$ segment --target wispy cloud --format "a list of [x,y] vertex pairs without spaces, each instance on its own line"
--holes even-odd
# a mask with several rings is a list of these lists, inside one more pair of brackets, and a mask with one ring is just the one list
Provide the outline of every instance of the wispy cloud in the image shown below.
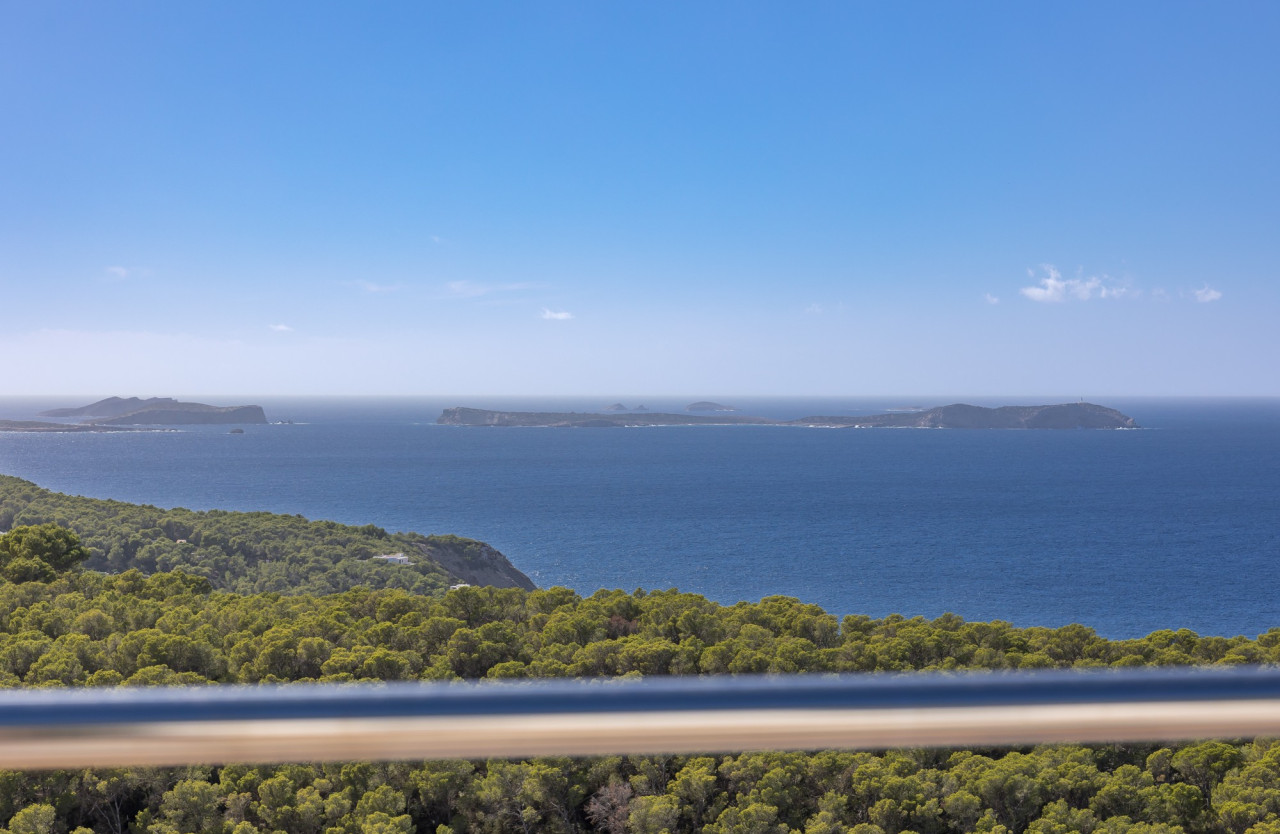
[[574,318],[572,313],[565,311],[553,311],[547,308],[543,308],[541,316],[544,320],[562,321],[566,320],[570,320]]
[[269,329],[273,331],[283,333],[292,332],[293,328],[285,324],[279,323],[269,325]]
[[373,294],[388,293],[397,291],[403,288],[403,285],[399,284],[390,285],[377,283],[365,280],[358,280],[360,281],[349,282],[348,285],[359,289],[367,293]]
[[538,288],[537,284],[525,282],[494,285],[480,284],[465,280],[451,281],[446,284],[446,292],[449,297],[460,298],[472,298],[486,296],[501,293],[514,292]]
[[983,295],[987,304],[994,305],[1000,303],[1000,298],[989,293]]
[[[1060,303],[1073,300],[1086,301],[1093,299],[1108,299],[1125,297],[1135,294],[1128,288],[1114,285],[1108,275],[1079,277],[1064,279],[1057,268],[1049,264],[1045,264],[1040,267],[1042,275],[1037,285],[1021,288],[1018,292],[1028,299],[1042,303]],[[1035,270],[1028,270],[1029,277],[1035,277],[1037,273]]]
[[818,303],[813,303],[804,308],[805,313],[818,315],[824,313],[824,309],[822,305]]
[[113,282],[124,281],[150,277],[151,273],[150,269],[117,265],[111,265],[103,268],[103,273],[102,280]]
[[[1161,287],[1138,289],[1117,282],[1105,274],[1087,276],[1079,269],[1073,278],[1064,278],[1059,270],[1052,264],[1042,264],[1039,268],[1026,270],[1028,277],[1039,280],[1033,285],[1020,288],[1019,293],[1024,297],[1035,302],[1052,304],[1073,301],[1087,301],[1095,299],[1139,298],[1167,303],[1176,298],[1204,304],[1219,301],[1223,296],[1222,292],[1206,284],[1197,289],[1179,291],[1172,293]],[[987,293],[986,299],[990,304],[998,303],[998,298]]]

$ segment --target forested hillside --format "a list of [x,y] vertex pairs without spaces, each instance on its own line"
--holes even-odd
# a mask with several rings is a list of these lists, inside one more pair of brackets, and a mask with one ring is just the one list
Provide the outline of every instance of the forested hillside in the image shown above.
[[[214,588],[239,592],[334,593],[355,587],[400,588],[426,594],[441,593],[452,584],[477,582],[530,588],[534,585],[497,552],[482,543],[450,535],[391,534],[371,524],[358,527],[282,514],[170,509],[58,494],[17,478],[0,475],[0,533],[16,525],[55,523],[76,532],[91,553],[85,567],[113,573],[133,568],[149,573],[178,569],[208,578]],[[375,557],[398,554],[407,557],[407,564]]]
[[[1280,744],[1260,742],[1180,745],[1050,746],[1016,750],[777,753],[330,765],[239,766],[0,774],[0,820],[12,831],[278,832],[634,832],[934,834],[945,832],[1280,832]],[[215,591],[207,579],[177,572],[146,576],[132,569],[116,576],[69,570],[46,582],[0,583],[0,678],[7,687],[316,680],[425,679],[933,669],[1262,662],[1280,658],[1280,629],[1253,640],[1164,631],[1137,640],[1109,641],[1080,626],[1018,629],[1006,623],[970,623],[952,615],[933,620],[834,616],[785,596],[725,607],[684,592],[602,591],[584,599],[565,589],[461,588],[435,598],[398,589],[358,589],[331,595],[235,594]]]
[[[786,596],[726,607],[680,591],[601,591],[585,599],[564,588],[444,587],[456,578],[428,554],[436,547],[451,569],[483,566],[502,579],[505,560],[481,543],[450,537],[422,537],[263,513],[190,512],[56,495],[17,478],[0,480],[0,686],[82,686],[534,677],[995,669],[1278,662],[1280,628],[1253,640],[1164,630],[1135,640],[1106,640],[1082,625],[1053,629],[967,622],[951,614],[934,620],[835,616]],[[327,832],[560,832],[756,834],[943,834],[949,832],[1280,834],[1280,743],[1261,741],[1175,745],[1048,746],[1013,750],[748,753],[727,755],[214,767],[0,773],[0,821],[8,832],[222,832]],[[415,554],[408,566],[371,558],[401,551]]]

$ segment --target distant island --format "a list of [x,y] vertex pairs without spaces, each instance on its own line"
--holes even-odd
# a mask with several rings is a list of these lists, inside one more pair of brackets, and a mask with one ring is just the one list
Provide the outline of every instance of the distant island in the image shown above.
[[651,412],[622,414],[614,413],[538,412],[508,412],[459,407],[446,409],[436,422],[442,425],[520,427],[571,427],[586,428],[685,425],[766,424],[774,424],[778,422],[764,418],[741,416],[705,416]]
[[690,404],[686,406],[686,411],[695,412],[733,412],[738,410],[734,407],[710,401],[698,401]]
[[57,409],[41,412],[39,416],[56,418],[79,417],[90,418],[84,422],[95,426],[246,424],[265,424],[267,420],[261,406],[249,405],[224,407],[157,397],[147,399],[111,397],[82,407]]
[[828,416],[808,417],[789,422],[799,425],[875,428],[1030,429],[1121,429],[1138,427],[1134,419],[1114,409],[1091,403],[1081,402],[1062,404],[989,408],[965,404],[956,404],[916,411],[897,410],[878,415],[853,417],[834,417]]
[[588,428],[693,425],[766,425],[841,428],[941,428],[964,429],[1111,429],[1138,428],[1134,419],[1116,410],[1095,404],[1082,402],[1062,404],[989,408],[964,404],[955,404],[917,411],[861,416],[812,416],[788,421],[741,415],[706,416],[685,414],[647,413],[508,412],[459,407],[446,409],[436,422],[442,425],[510,427],[565,427]]
[[625,412],[632,410],[639,412],[647,412],[648,410],[646,406],[642,404],[638,405],[633,409],[630,409],[625,405],[621,403],[615,403],[607,406],[602,410],[605,412]]

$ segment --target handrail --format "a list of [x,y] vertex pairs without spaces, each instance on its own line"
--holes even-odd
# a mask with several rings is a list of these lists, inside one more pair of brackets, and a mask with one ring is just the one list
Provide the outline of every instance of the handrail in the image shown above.
[[979,746],[1058,742],[1139,741],[1280,734],[1280,669],[1249,667],[1224,669],[1075,670],[999,673],[744,676],[476,683],[399,683],[16,690],[0,691],[0,769],[252,762],[511,757],[635,753],[688,753],[769,749],[880,748],[908,746]]

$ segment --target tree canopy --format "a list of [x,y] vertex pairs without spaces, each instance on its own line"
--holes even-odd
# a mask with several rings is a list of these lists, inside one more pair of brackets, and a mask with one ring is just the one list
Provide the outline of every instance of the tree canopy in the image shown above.
[[[425,594],[440,594],[452,585],[471,580],[442,566],[440,558],[445,556],[455,572],[473,565],[487,574],[496,552],[479,542],[455,536],[426,536],[414,533],[392,534],[372,524],[356,526],[263,512],[194,511],[181,508],[169,509],[55,493],[18,478],[0,475],[0,533],[11,528],[54,524],[78,535],[87,553],[83,567],[112,573],[136,568],[147,574],[178,569],[208,578],[215,588],[240,592],[335,593],[358,587],[394,587]],[[37,566],[25,565],[36,572],[18,578],[49,578]],[[378,556],[406,557],[385,560]]]
[[82,546],[78,537],[71,531],[54,524],[17,526],[0,536],[0,576],[15,582],[50,579],[59,572],[71,570],[90,556],[89,551]]
[[[420,679],[425,680],[1279,663],[1280,628],[1251,639],[1164,629],[1138,639],[1108,640],[1084,625],[1022,629],[1005,622],[970,622],[951,614],[936,618],[832,616],[817,606],[783,595],[725,606],[679,590],[602,590],[585,597],[567,589],[464,587],[443,591],[449,576],[433,564],[374,564],[369,555],[414,539],[292,516],[171,510],[55,495],[18,479],[0,477],[0,688]],[[1161,745],[1050,745],[1010,749],[780,752],[582,758],[111,769],[0,774],[0,832],[187,834],[411,832],[605,832],[609,834],[1121,834],[1280,834],[1280,742],[1260,738]],[[463,555],[479,543],[438,537]]]
[[[1172,745],[1050,745],[1017,749],[784,752],[667,756],[205,767],[0,773],[0,820],[9,830],[248,834],[252,832],[630,832],[932,834],[971,832],[1116,834],[1277,834],[1280,830],[1280,743],[1261,740]],[[50,581],[0,582],[0,686],[86,686],[269,682],[1056,667],[1276,662],[1280,657],[1280,629],[1252,640],[1164,630],[1135,640],[1108,640],[1082,626],[1047,629],[939,618],[838,618],[788,596],[726,606],[680,591],[601,591],[585,598],[563,587],[532,591],[471,587],[432,597],[397,589],[358,589],[331,595],[234,594],[215,590],[207,578],[176,572],[146,576],[132,569],[114,577],[87,571],[62,573]]]

